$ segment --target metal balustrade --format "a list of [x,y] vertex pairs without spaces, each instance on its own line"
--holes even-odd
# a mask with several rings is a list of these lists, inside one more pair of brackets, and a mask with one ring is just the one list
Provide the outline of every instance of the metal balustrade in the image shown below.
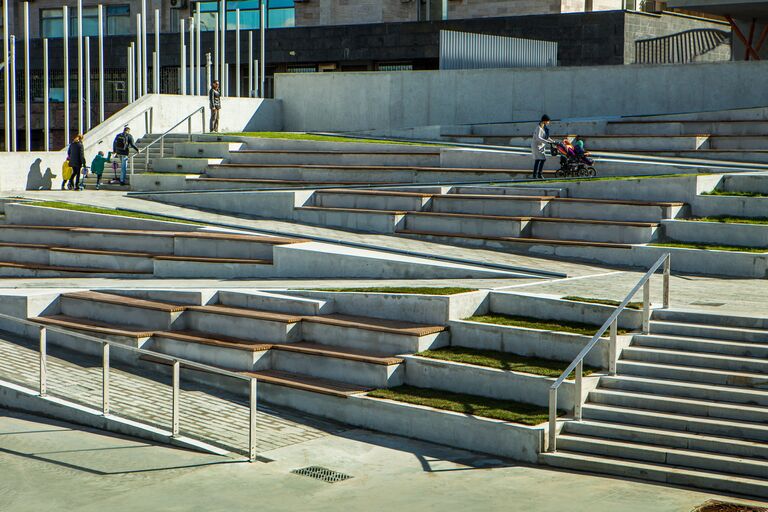
[[663,266],[663,282],[662,286],[663,308],[669,308],[670,302],[670,287],[671,253],[667,253],[656,261],[617,307],[588,343],[552,385],[549,391],[549,398],[548,452],[556,452],[557,420],[557,399],[558,389],[571,373],[575,371],[575,385],[573,411],[573,420],[581,421],[582,413],[583,367],[584,359],[597,344],[605,332],[610,329],[609,354],[609,374],[616,375],[618,352],[617,346],[618,318],[635,295],[642,286],[643,294],[642,323],[642,334],[648,334],[650,330],[650,278]]
[[110,416],[110,405],[111,347],[114,346],[122,350],[168,362],[172,365],[172,398],[171,431],[173,437],[179,437],[181,416],[180,409],[180,384],[182,367],[248,382],[249,405],[248,460],[254,462],[257,458],[256,439],[257,417],[257,378],[184,359],[99,338],[51,326],[46,326],[10,315],[0,314],[0,320],[36,328],[38,330],[39,364],[38,393],[41,398],[48,396],[48,332],[57,332],[90,343],[97,343],[101,345],[102,374],[101,398],[103,416]]

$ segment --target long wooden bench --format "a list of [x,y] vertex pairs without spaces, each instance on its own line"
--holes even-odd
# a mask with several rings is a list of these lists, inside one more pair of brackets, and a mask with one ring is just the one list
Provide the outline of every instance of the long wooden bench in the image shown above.
[[400,210],[384,210],[364,209],[352,208],[330,207],[306,206],[302,206],[300,207],[296,207],[295,210],[318,211],[338,212],[359,213],[386,215],[403,215],[411,212]]
[[398,197],[418,197],[422,198],[435,196],[437,194],[411,192],[380,190],[361,190],[339,189],[324,189],[316,192],[316,194],[337,194],[354,195]]
[[352,395],[361,394],[371,390],[372,388],[327,379],[323,379],[300,374],[274,370],[261,370],[263,371],[241,372],[245,375],[251,376],[262,382],[270,384],[343,398],[346,398]]
[[294,315],[265,311],[256,310],[231,306],[215,305],[207,305],[205,306],[188,306],[186,310],[197,312],[208,313],[238,317],[249,318],[257,320],[263,320],[284,323],[296,323],[301,321],[304,317],[298,315]]
[[271,349],[273,345],[266,343],[254,342],[237,338],[191,330],[181,330],[179,331],[159,331],[152,334],[156,337],[172,339],[185,342],[213,346],[223,348],[231,348],[256,352],[261,352]]
[[434,232],[402,229],[397,231],[397,234],[419,236],[429,236],[449,238],[458,238],[499,241],[511,243],[528,244],[558,245],[563,246],[575,246],[594,247],[624,249],[632,249],[632,244],[624,244],[604,242],[599,242],[572,240],[556,240],[529,238],[499,237],[454,233]]
[[80,291],[61,294],[61,297],[98,302],[117,305],[171,313],[183,312],[188,306],[184,305],[137,298],[88,290],[89,291]]
[[295,149],[290,150],[270,149],[247,149],[243,150],[230,151],[230,154],[288,154],[311,155],[379,155],[387,156],[392,155],[420,156],[424,155],[429,156],[440,156],[440,151],[426,151],[422,152],[416,151],[366,151],[342,150],[317,150]]
[[[246,163],[224,163],[211,165],[208,168],[251,168],[255,169],[268,168],[305,169],[338,170],[354,170],[365,171],[369,170],[384,171],[410,171],[433,172],[464,172],[498,174],[531,174],[532,170],[526,169],[471,168],[437,167],[401,166],[354,165],[294,164],[268,164]],[[555,171],[544,171],[552,173]]]
[[63,315],[49,315],[29,318],[29,320],[40,324],[53,326],[90,333],[125,337],[138,339],[151,337],[155,331],[142,330],[129,326],[124,326],[118,323],[108,323],[82,318]]
[[404,359],[390,356],[373,354],[365,351],[312,343],[304,342],[296,342],[298,343],[280,344],[275,344],[270,347],[274,350],[292,352],[309,355],[342,359],[359,362],[388,366],[402,363]]
[[121,274],[132,275],[136,274],[151,275],[151,271],[125,270],[97,268],[74,267],[55,265],[48,265],[29,263],[24,263],[0,261],[0,267],[45,271],[64,272],[78,274]]
[[307,316],[303,317],[303,321],[310,323],[317,323],[347,328],[352,328],[387,333],[421,337],[441,332],[446,330],[446,326],[428,325],[368,317],[338,314],[329,314],[331,315]]

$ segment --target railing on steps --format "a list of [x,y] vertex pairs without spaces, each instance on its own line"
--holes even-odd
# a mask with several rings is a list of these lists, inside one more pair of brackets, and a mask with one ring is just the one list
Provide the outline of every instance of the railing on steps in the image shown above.
[[557,396],[559,387],[571,373],[575,371],[575,386],[573,412],[573,420],[581,421],[582,413],[583,367],[584,359],[597,344],[605,332],[610,328],[609,361],[609,373],[615,376],[618,356],[617,344],[618,318],[641,287],[643,288],[642,334],[648,334],[650,330],[650,278],[663,266],[663,282],[662,295],[664,309],[669,308],[670,298],[671,253],[666,253],[655,262],[612,313],[590,341],[582,350],[551,386],[549,392],[549,419],[547,452],[556,452],[557,420]]
[[159,142],[160,144],[160,158],[164,157],[165,143],[165,137],[185,122],[187,123],[187,140],[191,142],[192,132],[192,118],[198,114],[201,114],[201,133],[205,133],[205,107],[200,107],[182,119],[157,138],[142,148],[136,154],[129,156],[129,161],[130,177],[132,178],[134,174],[134,159],[143,153],[145,158],[145,172],[148,168],[149,164],[149,148]]
[[38,329],[39,337],[39,370],[38,393],[40,397],[45,397],[48,392],[47,349],[47,331],[57,332],[91,343],[99,343],[102,348],[102,387],[102,413],[105,418],[110,415],[110,350],[112,346],[121,350],[126,350],[140,356],[147,356],[170,363],[172,367],[172,396],[171,433],[174,438],[180,437],[180,376],[182,367],[235,379],[247,381],[249,388],[249,417],[248,454],[249,462],[257,461],[256,439],[257,399],[257,379],[234,372],[196,362],[95,337],[51,326],[46,326],[24,319],[0,313],[0,320],[9,321]]

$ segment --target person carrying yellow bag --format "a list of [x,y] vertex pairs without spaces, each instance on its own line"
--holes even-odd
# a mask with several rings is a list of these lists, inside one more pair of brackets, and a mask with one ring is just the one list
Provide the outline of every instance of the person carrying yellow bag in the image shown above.
[[67,158],[62,165],[62,183],[61,190],[65,190],[67,183],[72,176],[73,170]]

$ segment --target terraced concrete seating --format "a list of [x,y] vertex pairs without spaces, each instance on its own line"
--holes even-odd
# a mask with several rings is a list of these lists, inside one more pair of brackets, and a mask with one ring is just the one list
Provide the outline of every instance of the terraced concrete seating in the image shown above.
[[316,165],[345,165],[401,166],[405,165],[420,166],[440,166],[440,151],[420,151],[416,152],[405,149],[394,151],[362,151],[352,148],[340,150],[294,150],[266,149],[230,151],[228,161],[232,163],[283,164]]
[[345,398],[357,394],[361,394],[371,390],[373,388],[363,386],[351,385],[347,383],[334,380],[311,377],[304,375],[281,371],[271,370],[266,371],[244,372],[246,375],[250,375],[256,378],[261,382],[269,384],[287,387],[299,390]]
[[658,310],[653,312],[650,334],[634,336],[631,346],[622,351],[615,376],[603,376],[583,407],[584,422],[566,422],[558,439],[558,452],[541,454],[541,462],[550,465],[680,484],[718,491],[768,497],[768,400],[764,389],[768,373],[768,319],[762,318],[738,317],[682,310]]

